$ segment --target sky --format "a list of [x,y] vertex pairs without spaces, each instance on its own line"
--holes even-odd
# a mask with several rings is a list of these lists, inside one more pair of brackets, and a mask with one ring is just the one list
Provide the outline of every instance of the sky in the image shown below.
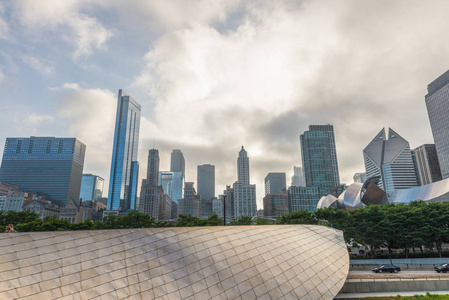
[[391,127],[415,148],[433,140],[424,99],[428,84],[449,69],[448,1],[387,0],[365,1],[354,0],[256,1],[222,0],[163,0],[159,1],[117,0],[5,0],[0,3],[0,149],[4,148],[5,138],[38,136],[75,137],[87,145],[84,173],[94,173],[109,181],[118,88],[122,89],[142,105],[139,153],[140,177],[144,179],[149,148],[160,149],[160,170],[169,170],[171,149],[181,149],[186,159],[186,180],[196,182],[197,164],[214,164],[216,169],[216,194],[237,180],[237,157],[242,145],[249,153],[251,183],[256,183],[258,208],[262,207],[264,179],[269,172],[286,172],[288,185],[295,166],[302,165],[298,137],[312,125],[329,123],[334,126],[341,183],[352,183],[354,172],[365,172],[362,150],[383,127]]

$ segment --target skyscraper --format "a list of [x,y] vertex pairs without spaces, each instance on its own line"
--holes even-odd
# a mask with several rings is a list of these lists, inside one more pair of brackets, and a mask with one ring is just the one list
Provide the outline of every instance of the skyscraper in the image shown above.
[[333,125],[326,124],[328,125],[310,125],[309,130],[300,135],[301,152],[306,184],[307,187],[318,187],[318,192],[320,197],[331,192],[332,189],[340,184],[335,142]]
[[138,164],[137,160],[139,139],[140,121],[141,107],[139,103],[126,94],[120,89],[118,93],[118,97],[116,119],[111,167],[110,180],[109,185],[108,210],[116,210],[120,208],[125,209],[136,209],[137,186],[138,180],[137,176],[138,172]]
[[172,207],[170,195],[165,194],[162,186],[158,185],[159,177],[159,152],[155,149],[151,149],[149,152],[147,170],[147,179],[142,180],[142,183],[140,197],[139,211],[145,214],[152,216],[156,221],[167,220],[171,218],[171,209]]
[[388,140],[386,139],[385,128],[381,130],[363,151],[367,179],[379,176],[378,186],[386,192],[388,196],[396,189],[405,189],[418,186],[409,143],[389,127]]
[[197,193],[201,196],[201,206],[200,204],[201,210],[200,215],[203,217],[207,217],[211,215],[212,211],[212,200],[215,196],[215,166],[210,164],[197,165],[197,179],[198,189]]
[[80,194],[80,198],[84,201],[96,201],[100,198],[101,198],[103,194],[104,180],[102,177],[96,175],[90,174],[83,174],[82,177],[81,187]]
[[238,177],[238,182],[242,184],[249,184],[250,180],[249,169],[249,159],[247,155],[247,153],[243,146],[242,147],[242,148],[240,152],[239,151],[239,156],[237,161]]
[[265,178],[265,195],[272,194],[279,194],[281,191],[286,189],[286,175],[285,173],[281,173],[269,172]]
[[237,160],[238,177],[238,181],[234,183],[233,188],[234,212],[234,217],[249,216],[253,217],[257,215],[256,196],[256,185],[250,184],[249,171],[249,159],[246,151],[242,145],[242,147]]
[[0,170],[0,181],[18,185],[23,192],[31,192],[46,195],[48,199],[64,206],[70,199],[79,200],[81,183],[86,147],[82,142],[74,138],[36,137],[33,136],[29,138],[7,138]]
[[449,70],[443,74],[427,86],[428,93],[425,97],[425,100],[436,149],[443,179],[449,178],[449,102]]
[[194,183],[192,182],[185,182],[184,194],[184,198],[179,200],[178,203],[178,214],[181,215],[190,215],[195,217],[199,217],[200,215],[200,206],[201,196],[196,194],[196,191],[194,187]]
[[291,186],[305,186],[304,176],[302,167],[298,166],[294,166],[294,174],[291,178]]
[[159,182],[162,186],[164,190],[164,193],[169,195],[173,201],[177,204],[179,199],[183,199],[183,189],[184,181],[181,172],[160,171],[159,174]]
[[152,150],[149,150],[148,160],[147,171],[147,177],[148,183],[156,185],[159,185],[159,154],[158,150],[154,149],[150,149]]
[[170,171],[175,172],[181,172],[182,177],[185,179],[185,160],[182,152],[178,149],[174,149],[171,154],[171,160]]
[[442,179],[441,172],[435,145],[433,144],[425,144],[416,148],[412,151],[415,158],[416,164],[416,173],[418,181],[422,185],[426,185],[431,183],[436,182]]

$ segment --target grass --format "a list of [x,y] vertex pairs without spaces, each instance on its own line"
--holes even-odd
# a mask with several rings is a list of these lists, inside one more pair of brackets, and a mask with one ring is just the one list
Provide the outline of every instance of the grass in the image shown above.
[[403,297],[398,295],[399,296],[389,297],[368,297],[362,299],[364,300],[449,300],[449,295],[432,295],[429,293],[425,294],[427,295],[419,295]]

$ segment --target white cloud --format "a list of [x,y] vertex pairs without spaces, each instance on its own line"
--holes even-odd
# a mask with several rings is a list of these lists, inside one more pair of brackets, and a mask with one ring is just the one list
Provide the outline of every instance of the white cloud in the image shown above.
[[22,56],[21,58],[24,63],[25,63],[40,73],[47,76],[53,73],[54,71],[53,67],[49,66],[48,63],[42,63],[38,58],[31,56]]
[[116,103],[116,97],[110,90],[94,89],[86,89],[81,87],[75,83],[66,83],[58,89],[54,89],[56,102],[55,103],[58,117],[70,126],[68,131],[69,135],[77,138],[86,145],[86,156],[84,168],[84,172],[92,172],[104,178],[107,184],[109,176],[109,171],[112,153],[112,147],[114,131]]
[[89,5],[83,2],[75,0],[60,1],[55,0],[29,1],[23,0],[14,2],[14,12],[20,23],[27,28],[28,33],[33,32],[33,38],[42,39],[53,43],[52,36],[57,36],[65,40],[66,42],[75,44],[76,48],[72,55],[76,59],[80,57],[90,55],[94,50],[105,49],[107,40],[112,37],[114,33],[101,24],[97,18],[90,16],[83,11],[89,11]]
[[[443,12],[449,8],[447,2],[438,2],[429,13],[427,3],[413,1],[412,6],[384,1],[369,3],[350,1],[331,3],[327,1],[305,1],[300,5],[287,1],[267,1],[255,5],[247,4],[244,8],[244,16],[235,30],[221,31],[215,28],[212,22],[192,23],[180,29],[168,30],[153,44],[145,57],[147,64],[134,82],[134,87],[146,91],[155,107],[150,119],[152,123],[141,130],[142,139],[152,139],[155,133],[169,145],[177,144],[193,147],[202,154],[195,155],[190,166],[192,180],[196,164],[204,163],[204,153],[219,146],[227,152],[227,162],[217,167],[219,186],[235,181],[235,161],[240,145],[245,145],[252,160],[252,178],[258,185],[258,199],[262,197],[263,179],[269,171],[286,171],[290,176],[293,165],[300,165],[299,146],[299,134],[307,130],[309,124],[334,123],[336,135],[341,181],[350,183],[355,172],[363,171],[362,150],[382,126],[392,126],[414,146],[429,141],[431,137],[424,106],[425,85],[447,69],[441,62],[449,60],[449,37],[442,37],[438,28],[446,28],[449,22]],[[416,18],[422,14],[433,17],[418,22]],[[421,124],[418,129],[408,126],[417,123]]]

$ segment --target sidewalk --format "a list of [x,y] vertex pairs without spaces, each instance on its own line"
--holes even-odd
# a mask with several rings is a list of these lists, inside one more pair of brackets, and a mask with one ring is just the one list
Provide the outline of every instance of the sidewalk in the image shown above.
[[[337,295],[334,299],[344,300],[349,299],[362,299],[368,297],[388,297],[400,295],[401,296],[426,295],[427,291],[416,291],[414,292],[396,292],[374,293],[341,293]],[[445,295],[449,295],[449,290],[445,291],[434,291],[428,292],[431,294]]]

